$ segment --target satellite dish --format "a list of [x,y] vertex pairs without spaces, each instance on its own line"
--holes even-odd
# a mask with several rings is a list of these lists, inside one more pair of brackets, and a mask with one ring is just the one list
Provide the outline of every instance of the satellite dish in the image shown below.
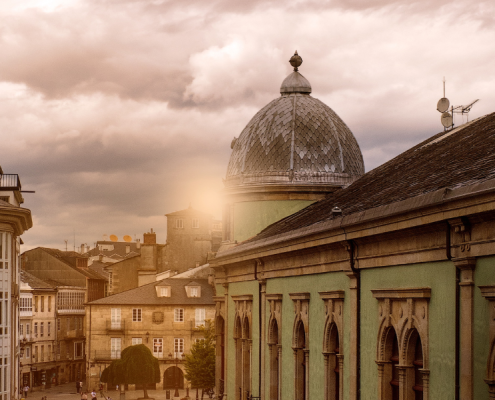
[[444,97],[440,99],[437,104],[437,110],[442,113],[446,112],[448,109],[450,105],[450,103],[448,99]]
[[112,234],[111,236],[110,234],[110,239],[112,242],[116,242],[118,241],[118,237],[117,236]]
[[442,124],[445,128],[450,127],[453,125],[453,119],[452,115],[448,112],[443,112],[441,116],[441,122]]
[[132,241],[132,237],[128,235],[125,235],[123,238],[124,241],[126,242],[130,242]]

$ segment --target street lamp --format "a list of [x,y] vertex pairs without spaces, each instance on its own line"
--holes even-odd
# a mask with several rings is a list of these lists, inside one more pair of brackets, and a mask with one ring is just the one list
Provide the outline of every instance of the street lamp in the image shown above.
[[[175,357],[175,364],[176,368],[174,371],[174,380],[175,388],[174,397],[179,397],[178,385],[178,381],[177,377],[178,361],[179,361],[178,357]],[[172,358],[172,353],[169,353],[169,357]]]

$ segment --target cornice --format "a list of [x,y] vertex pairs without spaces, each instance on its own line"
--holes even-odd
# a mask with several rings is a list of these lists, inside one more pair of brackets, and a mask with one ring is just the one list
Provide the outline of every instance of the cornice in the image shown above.
[[495,178],[488,181],[458,188],[451,190],[443,189],[379,207],[338,218],[328,220],[302,228],[268,238],[242,244],[218,253],[213,261],[216,266],[225,265],[304,249],[310,247],[320,246],[351,239],[357,239],[406,229],[429,224],[476,213],[495,210]]

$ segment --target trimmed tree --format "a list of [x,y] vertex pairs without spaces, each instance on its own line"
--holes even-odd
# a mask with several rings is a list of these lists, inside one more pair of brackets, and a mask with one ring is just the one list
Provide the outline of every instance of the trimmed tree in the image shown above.
[[149,348],[142,344],[131,346],[124,349],[121,354],[121,359],[115,360],[102,372],[101,381],[105,383],[132,384],[138,384],[143,385],[144,394],[144,398],[148,400],[147,385],[160,382],[160,372],[158,359],[153,356]]
[[191,353],[185,356],[185,368],[186,372],[185,376],[191,383],[192,387],[198,388],[202,389],[202,397],[205,390],[212,389],[215,385],[215,342],[214,329],[212,325],[210,323],[207,328],[201,328],[204,334],[204,339],[198,341],[191,346]]

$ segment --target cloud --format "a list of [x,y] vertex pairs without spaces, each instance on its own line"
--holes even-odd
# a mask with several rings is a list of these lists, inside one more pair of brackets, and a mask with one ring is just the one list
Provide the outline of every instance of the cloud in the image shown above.
[[24,235],[26,247],[41,245],[63,248],[76,232],[76,244],[93,243],[105,233],[139,235],[153,227],[160,241],[165,241],[165,214],[190,205],[220,215],[217,193],[221,190],[230,152],[230,143],[261,107],[278,96],[281,82],[292,71],[288,61],[295,49],[304,58],[300,71],[312,83],[313,95],[332,107],[356,134],[368,171],[442,129],[435,103],[442,95],[442,77],[447,77],[447,96],[455,106],[481,98],[471,112],[470,119],[493,111],[495,75],[493,70],[495,31],[493,2],[399,1],[291,0],[287,1],[107,0],[29,0],[21,3],[10,0],[0,3],[0,162],[5,172],[20,174],[24,189],[37,191],[26,195],[25,206],[32,209],[35,227]]

